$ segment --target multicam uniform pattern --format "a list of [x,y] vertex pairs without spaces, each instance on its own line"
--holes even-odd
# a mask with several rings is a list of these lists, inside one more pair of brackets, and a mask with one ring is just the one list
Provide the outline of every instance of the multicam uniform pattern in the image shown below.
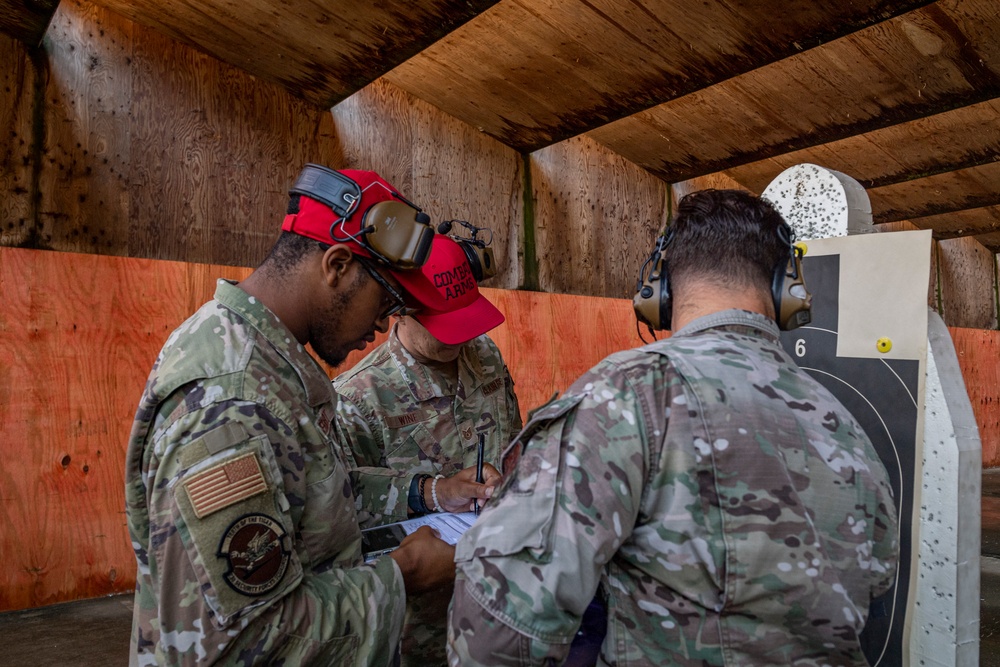
[[[451,475],[476,464],[479,433],[485,433],[485,461],[498,466],[499,454],[522,427],[512,380],[496,345],[485,334],[464,345],[458,358],[458,381],[430,365],[420,363],[401,345],[394,326],[387,340],[334,382],[340,397],[338,408],[338,442],[345,446],[362,525],[374,525],[407,519],[407,499],[411,478],[418,473]],[[451,589],[409,598],[402,644],[402,665],[445,665],[446,618]]]
[[362,563],[359,528],[346,468],[333,449],[334,394],[325,373],[268,309],[231,283],[220,281],[214,298],[171,334],[150,374],[131,433],[126,464],[126,505],[129,529],[138,564],[132,645],[132,665],[203,665],[389,665],[395,660],[404,615],[405,593],[401,573],[390,557],[366,566]]
[[351,478],[356,493],[358,514],[363,527],[406,520],[408,487],[413,476],[418,473],[451,475],[476,464],[478,435],[485,433],[485,461],[496,466],[501,452],[522,427],[512,379],[497,347],[485,334],[464,345],[458,358],[458,382],[433,366],[420,363],[401,345],[394,326],[387,340],[348,371],[335,378],[334,387],[340,395],[337,409],[339,440],[351,465]]
[[481,518],[459,542],[456,555],[458,573],[449,621],[449,657],[451,665],[535,665],[563,659],[583,611],[599,586],[608,607],[608,625],[600,665],[867,665],[858,641],[871,600],[893,584],[897,554],[897,522],[886,471],[857,422],[829,392],[798,368],[780,347],[774,321],[752,313],[730,310],[701,318],[662,341],[610,356],[578,380],[563,397],[535,413],[504,459],[518,462]]

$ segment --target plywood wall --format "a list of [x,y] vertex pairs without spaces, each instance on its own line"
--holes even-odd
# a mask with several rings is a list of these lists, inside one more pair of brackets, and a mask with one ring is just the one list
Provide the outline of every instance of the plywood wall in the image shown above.
[[[336,168],[375,169],[430,214],[435,224],[445,219],[461,219],[491,229],[499,274],[483,285],[515,289],[523,282],[521,223],[523,216],[523,180],[522,159],[519,153],[383,80],[378,80],[333,108],[332,114],[338,151]],[[468,232],[455,227],[455,231],[467,236]]]
[[979,430],[982,443],[982,464],[984,468],[1000,466],[1000,362],[1000,332],[965,328],[950,328],[953,343]]
[[997,329],[997,311],[995,301],[995,268],[996,256],[971,237],[938,241],[937,245],[938,275],[941,301],[943,305],[942,318],[950,326]]
[[259,263],[277,236],[287,201],[287,188],[305,161],[331,163],[336,155],[330,114],[291,96],[280,86],[265,83],[110,12],[78,0],[63,0],[53,19],[41,49],[34,54],[0,34],[0,52],[11,67],[0,68],[0,119],[13,140],[0,151],[0,183],[6,187],[0,209],[0,243],[69,251],[171,259],[245,266]]
[[[257,265],[277,235],[289,185],[305,162],[314,161],[334,167],[375,168],[438,219],[461,218],[492,228],[500,273],[487,286],[620,298],[630,296],[640,267],[657,232],[667,220],[671,187],[588,137],[576,137],[525,156],[381,79],[330,110],[316,108],[274,86],[83,0],[62,1],[40,49],[32,51],[5,35],[0,35],[0,85],[0,245],[247,266]],[[950,241],[940,250],[942,282],[928,296],[942,295],[944,320],[951,326],[996,326],[994,294],[981,249]],[[721,174],[674,185],[675,196],[700,187],[740,187]]]
[[[0,552],[5,567],[0,568],[0,612],[132,590],[135,582],[135,565],[124,515],[124,458],[131,421],[150,368],[168,334],[212,295],[217,277],[241,279],[251,272],[244,268],[0,247],[0,293],[5,297],[0,313],[0,501]],[[506,315],[507,321],[492,333],[515,379],[523,417],[606,355],[638,344],[629,301],[489,289],[483,291]],[[344,368],[356,363],[363,354],[355,351]]]
[[533,222],[539,286],[543,291],[622,298],[634,295],[639,269],[652,248],[656,237],[667,221],[670,187],[665,183],[586,136],[580,136],[532,153],[530,159],[533,207]]

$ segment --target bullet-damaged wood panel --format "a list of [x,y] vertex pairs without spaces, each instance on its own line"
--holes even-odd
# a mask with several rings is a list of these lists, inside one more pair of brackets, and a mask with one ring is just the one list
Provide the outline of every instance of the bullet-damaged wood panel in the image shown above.
[[80,0],[64,0],[50,27],[45,49],[32,59],[5,37],[0,48],[11,50],[13,67],[3,73],[5,103],[0,112],[13,137],[3,154],[0,177],[11,196],[0,198],[0,243],[70,251],[139,256],[247,266],[259,264],[277,237],[287,203],[287,190],[305,162],[331,162],[336,154],[330,113],[291,95],[281,87],[260,80],[97,6]]
[[573,2],[569,0],[542,3],[502,2],[386,75],[393,83],[523,152],[537,149],[806,49],[926,2],[872,1],[849,3],[779,2],[771,0],[733,5],[717,0],[695,3],[673,0]]
[[132,58],[133,24],[115,14],[75,0],[64,0],[51,24],[46,41],[47,81],[42,112],[45,131],[44,151],[39,163],[40,206],[36,231],[39,247],[78,252],[123,254],[128,242],[130,163],[130,112],[132,108],[132,79],[130,65]]
[[1000,111],[1000,100],[990,100],[877,130],[735,167],[725,172],[753,191],[761,191],[782,171],[797,164],[812,163],[850,175],[868,189],[909,181],[915,174],[926,176],[988,164],[1000,159],[1000,125],[996,122]]
[[277,237],[287,206],[287,192],[305,162],[330,163],[336,154],[330,114],[292,96],[278,86],[257,79],[146,28],[135,26],[137,32],[131,69],[133,96],[131,132],[130,212],[128,250],[129,255],[254,267],[263,259]]
[[[483,284],[494,287],[515,288],[521,284],[522,268],[520,231],[523,214],[523,177],[521,156],[512,149],[383,80],[379,80],[331,109],[341,158],[333,167],[371,169],[379,172],[430,215],[435,225],[446,219],[460,219],[491,230],[493,251],[497,262],[497,275]],[[454,224],[452,233],[468,237],[469,230]]]
[[589,136],[669,181],[676,181],[844,138],[1000,96],[1000,56],[994,35],[1000,33],[1000,16],[992,0],[965,0],[959,3],[935,3],[695,93],[595,130]]
[[0,440],[5,446],[0,482],[4,497],[0,507],[0,549],[6,566],[0,572],[0,610],[18,609],[133,590],[135,582],[135,559],[129,543],[123,508],[124,457],[130,426],[148,372],[167,334],[212,294],[216,277],[242,278],[244,270],[0,247],[0,292],[5,296],[0,315]]
[[40,96],[44,91],[44,77],[28,54],[24,45],[10,37],[0,34],[0,62],[9,64],[0,69],[0,129],[5,139],[0,144],[0,233],[0,245],[18,245],[29,240],[32,233],[37,205],[32,197],[34,169],[40,162],[40,147],[35,145],[33,127],[36,90]]
[[196,4],[177,0],[98,0],[99,4],[265,80],[279,84],[316,105],[328,108],[491,6],[497,0],[390,0],[374,3],[361,0],[342,0],[336,3],[286,2],[279,0],[247,0],[237,3],[226,0],[202,0]]
[[585,137],[577,137],[535,152],[530,158],[534,208],[533,213],[540,288],[545,291],[617,298],[632,298],[641,265],[652,249],[655,237],[665,225],[668,213],[669,186],[638,167]]
[[42,39],[59,3],[59,0],[0,0],[0,32],[10,36],[31,47],[37,46]]
[[950,331],[967,391],[978,426],[982,445],[982,464],[984,468],[1000,466],[1000,363],[1000,332],[965,328],[951,328]]
[[997,329],[997,313],[995,299],[995,255],[971,237],[938,241],[938,267],[941,295],[944,306],[943,319],[948,326],[973,328]]

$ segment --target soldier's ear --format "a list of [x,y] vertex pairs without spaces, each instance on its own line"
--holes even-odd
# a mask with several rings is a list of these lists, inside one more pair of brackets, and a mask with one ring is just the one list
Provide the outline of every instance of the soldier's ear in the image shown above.
[[351,267],[353,257],[353,253],[349,247],[343,244],[335,244],[329,248],[323,253],[321,270],[322,270],[323,279],[329,287],[335,287],[341,282],[348,273]]

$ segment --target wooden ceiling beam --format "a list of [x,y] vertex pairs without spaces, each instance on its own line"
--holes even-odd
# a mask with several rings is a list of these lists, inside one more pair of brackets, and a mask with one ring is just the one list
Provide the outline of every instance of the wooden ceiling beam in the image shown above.
[[880,130],[929,116],[987,103],[1000,96],[1000,19],[991,0],[969,0],[946,6],[938,4],[919,9],[822,46],[592,131],[589,136],[671,183],[719,171],[735,172],[738,166]]
[[48,26],[59,4],[59,0],[0,0],[0,31],[20,41],[30,47],[36,47],[41,43]]
[[873,219],[876,224],[945,214],[1000,205],[1000,162],[993,162],[985,165],[943,173],[867,190],[872,206]]
[[777,0],[734,3],[719,0],[691,3],[684,0],[592,0],[580,3],[566,0],[541,3],[506,0],[385,75],[390,82],[522,152],[530,152],[790,56],[928,4],[926,0],[867,0],[849,3],[823,3]]
[[909,222],[918,228],[932,230],[934,238],[941,240],[972,236],[977,237],[989,235],[1000,234],[1000,205],[980,208],[910,219]]
[[996,255],[1000,250],[1000,232],[993,232],[991,233],[975,235],[972,237],[990,251]]
[[723,172],[750,190],[759,193],[779,174],[787,168],[804,163],[813,163],[848,174],[868,189],[879,188],[944,173],[981,166],[1000,160],[1000,99],[995,99],[863,134],[741,165]]
[[95,0],[96,3],[267,81],[280,84],[294,94],[323,108],[331,107],[495,4],[498,0],[386,0],[374,3],[363,0],[340,0],[336,2],[264,0]]

